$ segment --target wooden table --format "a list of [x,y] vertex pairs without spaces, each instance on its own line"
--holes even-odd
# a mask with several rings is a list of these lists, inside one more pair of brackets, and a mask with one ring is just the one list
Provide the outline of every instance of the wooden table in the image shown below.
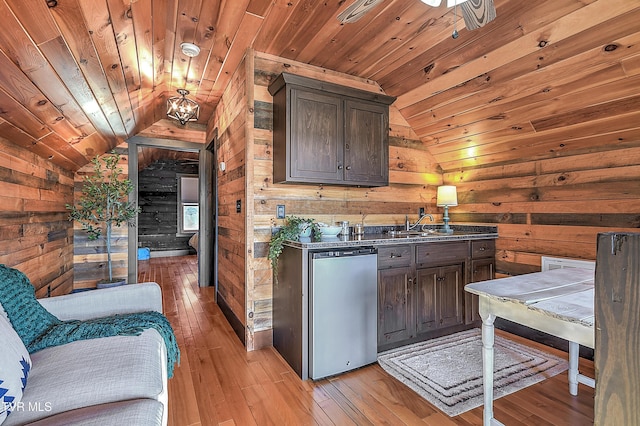
[[502,424],[493,417],[494,319],[499,317],[542,331],[569,341],[569,386],[571,395],[577,395],[578,382],[595,387],[595,381],[578,373],[578,359],[579,345],[594,348],[594,270],[571,268],[565,268],[467,284],[465,290],[479,296],[479,312],[483,322],[482,328],[483,350],[483,378],[484,400],[483,422],[485,426]]

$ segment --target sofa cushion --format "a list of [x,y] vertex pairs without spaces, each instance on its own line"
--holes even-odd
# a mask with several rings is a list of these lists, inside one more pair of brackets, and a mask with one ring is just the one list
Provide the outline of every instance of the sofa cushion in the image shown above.
[[133,399],[146,398],[156,399],[163,390],[162,370],[164,342],[159,333],[154,329],[147,329],[139,336],[120,336],[83,340],[44,349],[31,354],[33,369],[29,378],[29,385],[25,390],[22,399],[24,409],[11,415],[7,420],[7,425],[28,423],[63,412],[88,406]]
[[31,367],[31,360],[28,352],[21,340],[1,311],[0,314],[0,423],[3,423],[9,414],[15,410],[21,400]]
[[133,425],[137,426],[154,425],[162,426],[163,406],[160,402],[149,399],[138,399],[86,407],[58,414],[30,424],[30,426],[112,426]]

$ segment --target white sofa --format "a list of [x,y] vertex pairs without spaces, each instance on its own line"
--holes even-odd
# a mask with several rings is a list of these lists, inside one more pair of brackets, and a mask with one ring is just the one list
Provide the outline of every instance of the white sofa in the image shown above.
[[[1,426],[30,425],[101,425],[166,425],[168,412],[167,377],[167,352],[163,338],[155,329],[148,329],[138,336],[118,336],[77,341],[59,346],[50,347],[30,354],[31,366],[20,400],[11,403],[11,412],[3,422],[0,416]],[[150,311],[162,312],[162,297],[160,287],[155,283],[143,283],[90,291],[38,300],[46,309],[61,320],[79,319],[84,320],[117,314]],[[0,314],[0,320],[8,323]]]

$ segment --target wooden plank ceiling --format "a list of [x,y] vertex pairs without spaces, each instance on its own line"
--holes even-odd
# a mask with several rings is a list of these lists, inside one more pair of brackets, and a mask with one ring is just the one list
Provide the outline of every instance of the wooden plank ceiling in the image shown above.
[[[395,104],[445,172],[494,164],[513,164],[523,159],[599,151],[612,144],[638,144],[640,133],[640,0],[495,0],[497,19],[480,29],[467,31],[461,18],[456,21],[459,37],[453,40],[454,13],[444,5],[433,8],[417,0],[384,0],[356,23],[342,24],[335,18],[355,0],[232,0],[0,0],[0,136],[74,171],[98,153],[102,153],[164,119],[166,99],[185,87],[202,108],[199,124],[205,125],[247,48],[374,80],[389,94],[399,97]],[[201,49],[200,55],[190,59],[179,50],[182,42],[195,42]]]

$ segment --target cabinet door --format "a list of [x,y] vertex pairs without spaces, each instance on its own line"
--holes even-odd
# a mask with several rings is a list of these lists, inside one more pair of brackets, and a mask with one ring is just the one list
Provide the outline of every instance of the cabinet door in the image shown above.
[[441,267],[421,269],[417,271],[416,307],[417,311],[417,330],[418,334],[434,330],[440,328],[463,324],[464,320],[463,285],[463,268],[461,264]]
[[377,185],[383,186],[388,185],[389,161],[388,134],[389,130],[388,117],[388,106],[367,102],[348,99],[346,103],[346,125],[344,153],[344,178],[345,182],[372,186]]
[[413,282],[411,276],[412,267],[404,267],[402,268],[395,268],[378,271],[378,346],[385,345],[406,339],[412,336],[415,325],[412,312],[412,288]]
[[454,265],[440,268],[439,280],[439,296],[438,301],[440,313],[440,327],[446,327],[464,323],[464,286],[463,269],[462,265]]
[[[495,268],[495,262],[493,258],[489,258],[485,259],[472,260],[471,265],[471,282],[476,282],[494,279],[495,275],[494,266]],[[465,293],[465,300],[467,307],[465,314],[467,323],[481,320],[479,313],[479,296],[466,292]]]
[[328,183],[342,181],[343,177],[344,146],[343,131],[343,104],[342,99],[336,96],[298,89],[291,89],[290,121],[290,145],[287,151],[287,164],[291,181]]
[[416,301],[416,310],[417,332],[418,334],[434,330],[438,328],[439,316],[437,310],[437,306],[439,274],[439,268],[428,268],[424,269],[418,269],[416,277],[417,285],[415,297]]

